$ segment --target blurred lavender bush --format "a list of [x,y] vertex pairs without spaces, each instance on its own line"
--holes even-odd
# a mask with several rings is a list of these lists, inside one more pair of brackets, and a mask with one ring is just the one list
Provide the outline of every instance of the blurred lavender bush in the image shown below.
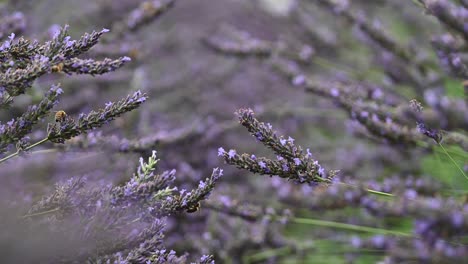
[[[0,132],[1,222],[2,263],[212,263],[433,263],[463,263],[468,256],[468,161],[467,48],[468,2],[433,0],[395,1],[295,0],[269,1],[209,0],[186,1],[164,0],[142,1],[42,1],[1,1],[0,38],[1,91]],[[223,182],[217,183],[224,170],[216,168],[225,160]],[[254,137],[246,140],[242,126]],[[231,119],[234,110],[241,126]]]

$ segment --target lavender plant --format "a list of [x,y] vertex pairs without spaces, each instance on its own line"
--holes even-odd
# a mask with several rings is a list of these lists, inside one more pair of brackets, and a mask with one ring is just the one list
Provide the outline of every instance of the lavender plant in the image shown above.
[[[0,39],[4,39],[0,67],[3,79],[0,144],[0,177],[2,181],[0,210],[2,262],[131,263],[272,263],[462,263],[467,255],[466,161],[467,137],[465,62],[465,1],[339,1],[333,0],[241,1],[201,1],[144,0],[84,1],[79,3],[66,1],[6,1],[0,5]],[[246,139],[231,114],[235,109],[240,123],[250,132],[254,141]],[[74,42],[70,36],[97,28],[110,29],[87,34]],[[46,34],[39,34],[52,23],[73,25],[71,33],[53,24]],[[216,184],[222,170],[215,169],[223,159],[227,164],[222,183]]]
[[[377,254],[383,256],[387,264],[412,261],[421,262],[448,263],[464,261],[468,253],[463,238],[466,234],[466,228],[456,224],[466,222],[466,205],[455,191],[444,192],[440,185],[428,193],[420,189],[426,180],[419,179],[418,186],[399,183],[407,176],[403,174],[390,185],[390,179],[384,179],[385,188],[377,181],[370,182],[358,175],[347,175],[346,171],[331,179],[323,176],[331,174],[314,160],[310,160],[311,154],[303,155],[301,147],[295,145],[293,139],[277,135],[270,125],[259,122],[253,115],[252,110],[241,109],[237,112],[240,122],[256,139],[276,152],[277,160],[260,157],[252,154],[239,154],[233,149],[226,151],[221,147],[217,153],[229,164],[250,172],[293,180],[297,184],[313,186],[303,189],[278,185],[277,190],[281,200],[290,207],[313,209],[306,219],[292,217],[292,222],[372,233],[383,234],[365,242],[360,238],[354,237],[350,240],[353,247],[380,250]],[[352,74],[333,78],[318,77],[311,69],[310,63],[329,68],[330,64],[317,55],[320,51],[305,45],[298,52],[287,45],[297,46],[298,39],[267,42],[231,27],[225,27],[223,31],[207,38],[206,43],[216,51],[228,55],[255,56],[270,63],[279,74],[286,78],[295,86],[301,87],[308,91],[330,99],[347,112],[354,123],[359,125],[361,134],[380,144],[390,144],[403,151],[420,147],[443,153],[448,157],[448,165],[457,168],[449,178],[441,181],[447,183],[455,179],[460,185],[460,191],[465,193],[466,172],[443,145],[454,145],[466,150],[466,134],[463,129],[466,122],[466,100],[446,97],[445,111],[440,107],[434,107],[429,110],[423,109],[416,99],[412,101],[398,91],[398,85],[411,86],[414,98],[425,98],[430,106],[435,106],[440,98],[429,97],[435,87],[441,83],[445,74],[431,58],[420,55],[426,49],[414,50],[397,42],[382,28],[365,15],[365,8],[342,1],[327,1],[299,1],[298,5],[302,8],[319,6],[330,10],[337,16],[358,29],[359,36],[366,44],[370,43],[377,57],[382,55],[385,62],[378,65],[385,77],[391,78],[391,82],[375,84],[369,81],[362,81]],[[463,45],[464,33],[459,24],[465,8],[448,1],[418,1],[452,31],[444,39],[452,45],[452,49],[444,46],[446,54],[441,52],[440,38],[434,38],[433,45],[448,74],[462,78],[463,64],[461,58],[455,59],[455,45]],[[346,224],[325,219],[317,219],[312,212],[319,210],[340,210],[351,207],[360,208],[386,228],[375,228],[371,226]],[[404,232],[392,229],[388,222],[389,217],[413,219],[412,228]],[[333,232],[326,237],[339,245],[339,241]],[[375,194],[391,197],[388,201],[377,200]],[[314,174],[309,180],[303,180],[304,171]],[[265,258],[274,259],[275,253],[264,253]],[[454,221],[453,216],[459,217],[460,222]],[[328,187],[316,187],[317,183]],[[430,147],[435,143],[440,148]],[[462,150],[461,157],[467,158]],[[447,229],[458,230],[453,233]],[[376,175],[369,178],[380,178]]]
[[[177,187],[171,186],[175,178],[175,171],[166,171],[160,174],[155,173],[157,162],[155,151],[146,162],[142,158],[135,174],[122,186],[111,186],[104,188],[85,188],[86,179],[81,178],[70,179],[67,183],[58,185],[53,194],[44,198],[32,207],[27,214],[23,216],[25,224],[33,224],[35,228],[45,229],[43,236],[57,237],[56,246],[64,250],[54,249],[43,256],[40,262],[45,261],[107,263],[107,262],[138,263],[168,263],[186,263],[186,257],[176,255],[174,251],[166,250],[162,245],[165,216],[183,211],[193,211],[200,201],[206,198],[222,174],[222,170],[215,169],[212,175],[204,181],[200,181],[198,188],[190,191],[183,190],[177,191]],[[20,261],[30,261],[37,256],[20,256],[12,254],[3,256],[10,260]],[[32,243],[25,246],[15,244],[14,253],[24,250],[29,251],[40,245]],[[210,257],[203,257],[200,263],[210,263]],[[68,237],[61,237],[65,233]],[[72,245],[78,246],[73,249]]]
[[[384,250],[389,262],[396,263],[403,261],[415,260],[420,261],[434,261],[446,263],[463,261],[467,254],[467,248],[462,241],[468,230],[464,225],[467,221],[466,206],[458,203],[451,198],[433,197],[419,194],[417,190],[423,191],[415,187],[406,188],[399,198],[395,197],[390,201],[380,201],[370,195],[375,194],[393,197],[391,194],[370,189],[355,184],[345,183],[338,179],[333,184],[325,193],[312,191],[308,199],[302,199],[291,195],[287,196],[288,203],[315,210],[333,210],[355,206],[364,209],[375,217],[408,217],[415,219],[413,232],[409,233],[369,227],[356,226],[313,219],[307,219],[291,218],[293,222],[390,235],[389,237],[379,237],[379,242],[367,244],[368,248]],[[238,113],[240,122],[258,140],[279,154],[277,162],[264,158],[258,158],[250,154],[239,155],[232,149],[228,152],[220,148],[218,154],[223,157],[228,164],[256,173],[285,178],[294,180],[298,184],[333,183],[331,176],[325,177],[327,171],[320,166],[318,162],[311,160],[309,149],[307,155],[301,155],[302,149],[294,145],[292,138],[278,137],[276,132],[270,127],[254,118],[252,110],[248,109],[240,109]],[[306,174],[301,171],[303,165],[306,171],[318,175],[308,180],[302,175]],[[354,247],[361,247],[361,242],[354,241]],[[240,211],[234,211],[240,216],[249,219]],[[334,175],[337,171],[327,172]],[[229,209],[226,213],[233,213]],[[424,248],[423,252],[419,251]]]
[[[155,173],[157,161],[154,150],[146,163],[142,158],[135,174],[124,185],[90,188],[85,186],[86,181],[83,177],[71,178],[63,184],[57,184],[54,192],[33,205],[22,217],[18,215],[2,214],[2,261],[28,263],[32,261],[42,263],[186,263],[187,255],[178,256],[173,250],[166,250],[163,244],[163,232],[166,216],[182,212],[194,212],[198,210],[200,201],[206,199],[223,171],[216,168],[210,177],[200,182],[197,188],[190,191],[183,189],[177,192],[177,187],[171,186],[175,179],[175,170],[169,171],[159,174]],[[35,80],[47,74],[56,73],[98,75],[114,71],[130,60],[127,56],[114,60],[106,58],[102,60],[76,58],[91,49],[107,29],[82,36],[79,40],[72,40],[67,32],[68,27],[64,27],[57,32],[51,41],[41,44],[21,38],[16,42],[12,33],[1,47],[2,75],[1,85],[2,107],[8,110],[14,103],[14,99],[28,92],[34,84]],[[87,114],[81,113],[76,120],[62,110],[53,114],[52,109],[58,102],[58,98],[64,91],[57,85],[53,85],[37,105],[32,105],[20,116],[11,120],[5,124],[1,124],[0,149],[3,154],[14,144],[16,151],[0,159],[0,163],[9,163],[12,158],[47,142],[63,144],[81,134],[85,134],[140,106],[147,99],[147,95],[138,90],[120,101],[106,103],[105,107]],[[48,122],[46,135],[43,139],[31,144],[27,139],[37,123],[44,119],[52,119],[50,115],[55,116],[54,121]],[[202,256],[198,263],[211,263],[213,259],[209,256]],[[45,239],[53,241],[50,245],[43,246]],[[22,241],[17,241],[14,237],[20,237]],[[6,207],[11,201],[4,201]]]

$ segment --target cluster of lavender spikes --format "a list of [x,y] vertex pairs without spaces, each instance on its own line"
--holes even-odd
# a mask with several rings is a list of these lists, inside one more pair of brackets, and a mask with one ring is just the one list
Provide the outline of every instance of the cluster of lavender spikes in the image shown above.
[[[198,187],[190,191],[172,186],[175,179],[175,170],[166,171],[161,174],[155,172],[157,162],[155,150],[146,162],[142,158],[135,174],[123,186],[110,186],[103,188],[94,188],[86,186],[84,177],[72,178],[63,184],[57,184],[55,191],[32,206],[27,214],[23,215],[18,223],[18,215],[10,216],[2,213],[2,225],[9,226],[10,232],[3,228],[1,237],[2,251],[2,261],[24,263],[33,261],[41,263],[71,262],[76,263],[187,263],[187,255],[178,256],[174,250],[166,250],[162,243],[164,235],[165,217],[177,213],[197,211],[202,200],[206,199],[222,174],[222,170],[216,168],[210,177],[200,181]],[[47,74],[56,73],[97,75],[115,71],[131,59],[127,58],[97,60],[77,58],[97,44],[102,34],[107,33],[107,29],[85,34],[78,40],[71,40],[66,27],[60,29],[49,42],[41,43],[20,37],[17,41],[12,33],[0,48],[1,76],[0,84],[1,107],[7,109],[14,105],[15,98],[26,93],[33,85],[35,80]],[[117,117],[138,107],[147,99],[147,94],[137,91],[119,101],[107,103],[104,108],[85,114],[80,114],[76,120],[62,110],[52,112],[53,107],[57,105],[59,97],[65,91],[58,85],[53,85],[37,105],[32,105],[20,116],[0,125],[0,153],[4,154],[0,163],[5,163],[19,154],[47,142],[56,143],[64,143],[68,140],[102,126],[113,120]],[[45,138],[32,144],[28,140],[28,136],[42,119],[49,119]],[[198,263],[213,263],[212,258],[207,255],[201,257]],[[27,242],[12,242],[13,237],[21,237]],[[16,146],[16,151],[8,155],[6,152]],[[47,246],[42,245],[46,239],[52,242]],[[7,253],[2,250],[9,249]]]
[[337,171],[326,171],[316,160],[312,159],[312,155],[308,148],[306,154],[304,154],[302,148],[294,144],[294,139],[281,137],[277,136],[271,125],[259,122],[255,117],[252,109],[240,109],[237,113],[241,124],[246,127],[253,136],[259,141],[273,150],[278,155],[276,160],[256,156],[252,154],[244,154],[240,155],[233,149],[226,152],[223,148],[218,148],[218,155],[224,157],[225,161],[242,169],[246,169],[252,172],[271,176],[274,175],[301,183],[317,184],[318,183],[330,183]]
[[[420,185],[418,189],[416,185],[406,187],[400,197],[366,188],[361,184],[342,183],[337,177],[334,181],[330,176],[326,177],[326,172],[317,161],[312,159],[308,148],[306,156],[302,154],[302,148],[295,145],[292,138],[279,137],[270,125],[258,121],[253,115],[253,111],[249,109],[241,109],[237,112],[241,124],[259,141],[266,146],[272,149],[279,155],[277,162],[266,158],[258,158],[254,155],[246,154],[238,155],[236,151],[232,149],[227,152],[221,147],[218,151],[218,155],[223,157],[226,163],[251,172],[290,179],[299,184],[312,183],[328,183],[328,190],[309,193],[307,200],[291,193],[282,198],[284,203],[313,210],[334,210],[352,207],[362,208],[378,219],[389,217],[409,217],[414,220],[414,228],[412,233],[408,233],[389,230],[382,230],[388,237],[380,236],[381,243],[373,243],[356,242],[356,236],[353,243],[354,247],[370,248],[384,250],[394,263],[409,260],[428,261],[437,260],[443,263],[451,263],[463,261],[468,254],[468,248],[463,243],[463,237],[468,234],[468,219],[467,206],[459,203],[451,198],[433,197],[434,193],[429,193]],[[239,207],[228,204],[216,205],[215,210],[240,217],[247,220],[256,219],[255,214]],[[381,194],[392,196],[392,201],[382,201],[376,198],[374,194]],[[283,185],[278,192],[285,192]],[[327,173],[334,175],[338,171],[332,171]]]
[[[310,66],[316,61],[321,66],[320,49],[307,46],[298,51],[283,49],[292,43],[298,46],[298,39],[287,39],[286,43],[258,39],[246,32],[225,26],[213,36],[209,36],[205,43],[219,53],[234,56],[254,56],[269,63],[282,76],[296,86],[331,100],[349,114],[351,120],[361,128],[361,134],[367,138],[382,145],[387,144],[404,151],[422,146],[433,151],[440,150],[431,146],[436,143],[449,157],[458,170],[454,177],[467,179],[466,170],[461,168],[445,149],[443,144],[468,150],[468,138],[466,134],[468,106],[465,100],[434,94],[445,77],[430,58],[422,54],[426,49],[415,50],[396,41],[384,30],[365,15],[365,11],[347,1],[322,0],[318,1],[298,1],[298,10],[316,7],[325,9],[359,30],[360,40],[371,46],[383,74],[387,79],[383,84],[353,79],[352,74],[332,78],[316,77]],[[223,157],[226,163],[254,173],[290,179],[297,183],[327,183],[328,188],[299,188],[278,184],[276,188],[281,201],[291,207],[327,211],[348,208],[360,208],[373,217],[375,227],[387,226],[386,219],[393,217],[413,219],[413,227],[407,232],[394,231],[390,227],[364,230],[361,226],[346,226],[314,219],[307,221],[290,218],[291,222],[306,222],[331,227],[382,233],[370,239],[355,237],[348,241],[354,248],[381,250],[387,264],[413,261],[427,263],[452,263],[463,262],[468,255],[468,248],[464,239],[468,232],[468,206],[455,192],[452,196],[443,195],[439,187],[429,180],[422,178],[402,186],[401,182],[408,176],[403,174],[394,180],[396,184],[387,189],[383,188],[390,180],[383,183],[359,181],[359,175],[341,175],[334,179],[326,178],[317,169],[322,167],[309,156],[302,153],[302,148],[295,145],[292,138],[279,137],[270,125],[258,121],[251,110],[241,109],[237,113],[241,124],[262,144],[274,150],[278,157],[277,161],[248,154],[239,155],[235,149],[227,151],[220,147],[217,154]],[[465,59],[467,7],[465,2],[458,4],[443,0],[428,1],[420,0],[421,6],[448,28],[450,32],[433,39],[432,43],[445,74],[467,80]],[[414,97],[412,101],[396,90],[397,85],[411,86]],[[228,206],[223,211],[245,218],[247,213]],[[379,200],[375,195],[388,196],[390,200]],[[422,99],[428,105],[427,110],[421,106]]]
[[[188,141],[198,152],[198,146],[212,131],[189,128],[128,140],[91,131],[138,107],[147,100],[147,94],[137,91],[118,101],[108,103],[100,109],[76,116],[60,110],[51,116],[61,94],[69,90],[53,84],[43,98],[20,115],[0,125],[0,167],[16,156],[45,143],[59,143],[61,147],[87,148],[102,145],[111,153],[137,152],[143,155],[133,176],[116,185],[96,186],[81,176],[56,185],[54,192],[33,205],[26,213],[12,214],[2,211],[0,218],[6,227],[0,236],[2,260],[8,262],[143,263],[187,263],[191,258],[184,250],[200,257],[197,263],[213,263],[214,258],[247,262],[280,261],[285,251],[293,257],[319,253],[320,247],[289,240],[281,233],[288,224],[312,225],[325,228],[311,228],[318,245],[320,240],[331,240],[337,248],[342,242],[357,250],[346,255],[350,263],[356,255],[370,251],[384,257],[386,263],[420,262],[425,263],[462,263],[467,258],[468,208],[465,197],[454,192],[444,193],[448,186],[424,177],[418,169],[401,171],[391,177],[385,174],[367,177],[351,171],[327,170],[309,151],[298,145],[292,137],[282,136],[268,123],[261,123],[251,109],[239,109],[236,113],[240,122],[256,140],[273,151],[276,159],[219,148],[218,155],[227,163],[247,172],[271,176],[271,181],[262,180],[261,187],[248,185],[247,180],[220,190],[231,195],[217,195],[200,205],[210,195],[223,171],[215,168],[211,176],[199,182],[201,162],[193,165],[170,154],[172,163],[179,162],[183,178],[175,178],[175,169],[156,173],[158,162],[155,151],[150,151],[157,145],[182,145]],[[350,73],[333,77],[315,75],[315,64],[323,66],[322,53],[337,55],[339,44],[320,33],[309,31],[318,40],[311,44],[302,42],[303,38],[286,38],[280,41],[263,40],[230,26],[224,26],[204,42],[217,52],[244,58],[250,56],[269,63],[279,75],[297,87],[330,100],[349,115],[354,133],[382,146],[394,149],[406,159],[423,147],[425,154],[445,150],[444,145],[468,149],[466,100],[441,95],[438,88],[448,75],[465,80],[468,76],[466,57],[466,40],[467,1],[418,0],[422,7],[450,30],[430,40],[441,66],[422,48],[418,49],[397,41],[366,14],[366,1],[329,0],[297,1],[296,18],[300,28],[310,17],[307,12],[314,9],[327,10],[338,18],[336,22],[353,33],[370,48],[385,82],[363,81],[362,75]],[[108,30],[86,34],[76,41],[70,39],[66,27],[59,30],[52,40],[42,44],[14,36],[26,27],[21,12],[0,19],[0,38],[10,36],[0,47],[0,107],[10,109],[15,106],[15,98],[28,93],[41,76],[60,73],[98,75],[113,71],[130,62],[129,58],[95,60],[82,58]],[[174,6],[175,0],[148,0],[141,3],[122,20],[111,24],[113,40],[92,50],[99,55],[129,54],[132,58],[140,56],[137,43],[119,42],[130,33],[134,33]],[[40,134],[39,141],[31,143],[28,137],[43,119],[51,120]],[[411,226],[402,230],[394,220],[411,221]],[[400,92],[402,87],[411,87],[411,98]],[[466,178],[466,169],[459,168],[455,177]],[[195,177],[196,186],[190,192],[185,189]],[[222,123],[213,134],[227,130]],[[353,236],[343,235],[335,230],[353,232]],[[375,236],[357,236],[357,232],[371,233]],[[382,0],[379,3],[404,4]],[[270,197],[272,191],[277,193],[277,197]],[[296,184],[284,183],[284,178]],[[198,177],[186,176],[185,171]]]
[[[81,55],[96,45],[100,37],[109,30],[105,29],[97,32],[87,33],[78,40],[72,40],[67,32],[68,26],[64,26],[57,32],[52,40],[42,44],[22,38],[15,41],[13,33],[2,45],[0,58],[2,63],[2,73],[0,83],[1,108],[9,108],[16,97],[23,94],[32,87],[34,81],[44,75],[59,72],[96,75],[111,72],[121,67],[124,63],[129,61],[129,57],[123,57],[116,60],[106,59],[99,61],[78,59],[77,56]],[[47,141],[63,143],[67,139],[109,122],[116,117],[137,107],[147,99],[146,95],[141,92],[137,92],[120,102],[108,104],[105,109],[81,115],[77,123],[63,112],[57,111],[66,117],[57,119],[57,124],[51,123],[48,136],[44,139],[30,146],[23,142],[17,152],[27,150],[39,143],[43,143]],[[0,151],[4,153],[9,145],[22,141],[25,137],[41,119],[50,116],[53,106],[58,103],[58,96],[64,92],[58,85],[53,85],[38,105],[34,105],[28,108],[26,112],[19,117],[13,119],[5,124],[0,124]]]
[[[43,235],[56,237],[66,253],[58,254],[59,250],[46,256],[54,261],[75,262],[91,261],[93,263],[186,263],[186,256],[177,256],[174,251],[165,249],[162,244],[164,235],[165,216],[177,213],[196,211],[200,202],[206,198],[214,187],[216,182],[222,174],[222,170],[216,168],[210,177],[200,182],[196,189],[189,191],[172,186],[175,179],[175,170],[164,172],[160,174],[155,172],[157,163],[156,152],[154,151],[146,162],[141,158],[136,173],[123,186],[111,186],[104,188],[86,188],[86,180],[82,178],[74,178],[61,185],[57,185],[55,192],[35,204],[23,218],[26,225],[30,220],[34,228],[41,228],[45,230]],[[78,243],[79,247],[75,251],[69,252],[71,243]],[[203,257],[200,263],[211,263],[211,257]],[[60,237],[60,233],[65,233],[69,236],[65,238]],[[19,256],[12,256],[13,260]]]

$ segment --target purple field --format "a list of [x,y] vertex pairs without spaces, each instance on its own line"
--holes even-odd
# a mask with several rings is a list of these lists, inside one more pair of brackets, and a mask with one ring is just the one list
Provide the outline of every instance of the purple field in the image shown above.
[[0,0],[0,263],[286,263],[467,263],[468,251],[468,0],[211,0],[113,0],[35,0]]

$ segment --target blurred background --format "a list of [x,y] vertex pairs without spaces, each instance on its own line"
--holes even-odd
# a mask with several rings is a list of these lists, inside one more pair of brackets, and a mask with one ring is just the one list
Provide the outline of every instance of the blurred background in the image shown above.
[[[139,89],[149,94],[149,99],[142,107],[87,135],[73,139],[63,145],[49,145],[10,162],[0,170],[3,186],[1,196],[8,197],[24,208],[52,190],[55,183],[83,175],[97,186],[120,183],[134,173],[140,156],[146,157],[155,149],[160,159],[160,171],[175,168],[179,186],[189,188],[208,176],[215,167],[222,167],[226,173],[211,198],[216,200],[229,199],[242,203],[253,204],[281,212],[288,209],[298,216],[309,216],[315,214],[289,204],[287,198],[295,194],[306,199],[314,191],[312,187],[296,185],[285,180],[254,175],[227,165],[216,155],[219,147],[270,157],[275,157],[238,124],[234,111],[243,107],[253,108],[261,122],[270,122],[279,133],[294,138],[297,144],[309,149],[326,169],[339,169],[344,177],[354,180],[372,180],[379,183],[383,178],[400,177],[411,179],[430,173],[437,184],[456,169],[447,164],[445,156],[402,144],[386,144],[373,140],[331,100],[305,91],[298,83],[298,79],[289,80],[277,72],[275,59],[281,54],[251,56],[245,55],[234,56],[217,51],[209,42],[216,37],[237,30],[249,37],[276,44],[282,51],[299,55],[299,66],[314,78],[362,81],[386,91],[402,102],[417,98],[423,101],[432,96],[448,94],[451,98],[463,98],[462,80],[446,75],[420,85],[395,81],[384,65],[390,56],[375,46],[359,27],[339,19],[330,12],[310,1],[280,0],[206,0],[176,1],[174,6],[157,18],[130,30],[132,14],[144,9],[143,1],[112,0],[44,0],[28,1],[0,1],[2,13],[21,12],[25,24],[16,35],[44,41],[51,38],[58,27],[68,24],[73,38],[94,30],[110,29],[101,42],[86,55],[95,58],[129,56],[133,61],[115,72],[100,76],[69,76],[59,73],[41,78],[26,95],[19,98],[8,112],[0,111],[2,123],[18,115],[30,104],[39,101],[51,83],[61,83],[64,91],[61,102],[54,110],[65,110],[71,117],[95,109]],[[362,254],[346,253],[346,247],[328,238],[338,236],[326,229],[270,223],[266,220],[252,223],[204,208],[202,203],[201,210],[192,214],[172,217],[168,227],[166,245],[181,253],[214,254],[219,263],[346,263],[374,263],[382,257],[377,254]],[[360,14],[424,60],[435,62],[436,58],[430,43],[431,36],[442,31],[441,26],[412,1],[358,1],[352,1],[360,10]],[[374,218],[358,209],[347,209],[339,212],[319,211],[323,217],[353,223],[375,224]],[[314,244],[314,250],[274,251],[292,242],[306,246]],[[31,136],[31,142],[43,137],[52,116],[41,124]],[[388,220],[385,225],[409,229],[408,222]],[[142,144],[142,148],[127,148],[137,141]],[[444,72],[434,63],[430,66],[437,73]],[[459,182],[446,182],[442,184],[455,186]]]

